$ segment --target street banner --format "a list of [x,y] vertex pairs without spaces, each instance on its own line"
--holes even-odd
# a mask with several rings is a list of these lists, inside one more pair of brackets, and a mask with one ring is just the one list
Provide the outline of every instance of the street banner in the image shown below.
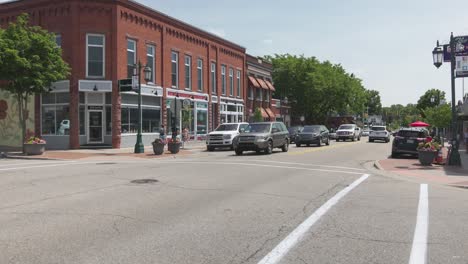
[[[461,36],[457,37],[454,37],[455,47],[455,56],[468,56],[468,36]],[[444,61],[445,62],[450,62],[451,54],[450,44],[444,44],[443,47],[444,57],[443,55]]]
[[455,57],[456,61],[456,66],[455,71],[456,77],[468,77],[468,56],[457,56]]

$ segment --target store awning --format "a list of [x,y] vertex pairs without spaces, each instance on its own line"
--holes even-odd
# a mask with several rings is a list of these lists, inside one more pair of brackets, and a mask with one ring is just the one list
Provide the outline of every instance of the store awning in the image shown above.
[[264,108],[260,108],[261,112],[263,118],[269,118],[269,116]]
[[270,118],[270,121],[272,121],[276,120],[276,116],[273,111],[269,108],[265,108],[266,111]]
[[258,83],[256,78],[252,76],[247,77],[249,78],[249,83],[253,86],[259,88],[261,88],[260,84]]
[[269,88],[265,81],[263,79],[257,78],[256,79],[260,85],[262,87],[260,88],[266,89],[268,90]]
[[273,85],[270,81],[267,80],[265,81],[267,85],[271,91],[275,91],[275,89]]

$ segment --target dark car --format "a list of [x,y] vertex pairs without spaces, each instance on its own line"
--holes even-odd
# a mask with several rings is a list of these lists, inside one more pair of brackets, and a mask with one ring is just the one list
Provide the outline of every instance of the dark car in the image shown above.
[[392,147],[392,152],[391,154],[392,158],[396,158],[401,154],[405,154],[418,155],[417,147],[420,142],[424,142],[429,135],[428,129],[422,128],[410,127],[412,128],[400,128],[393,140]]
[[289,147],[289,134],[287,129],[285,125],[281,122],[263,122],[259,123],[252,123],[246,128],[244,132],[238,136],[234,142],[234,148],[236,155],[242,155],[244,151],[255,151],[259,154],[262,150],[267,154],[271,154],[274,148],[281,148],[283,152],[287,152]]
[[323,144],[329,145],[330,142],[329,133],[328,129],[325,126],[321,125],[312,125],[308,126],[304,126],[303,130],[296,136],[296,146],[299,147],[303,144],[310,146],[310,144],[315,144],[319,146]]
[[295,141],[296,136],[302,131],[303,127],[299,126],[291,126],[293,127],[289,127],[288,130],[290,139],[290,143],[294,143]]

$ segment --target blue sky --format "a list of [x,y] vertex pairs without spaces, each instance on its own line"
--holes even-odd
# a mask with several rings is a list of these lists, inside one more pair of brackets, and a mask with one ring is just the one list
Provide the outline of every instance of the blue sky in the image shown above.
[[[432,64],[432,51],[438,38],[442,43],[447,43],[452,30],[455,35],[468,35],[468,16],[463,14],[462,10],[468,10],[468,0],[452,0],[449,5],[440,1],[430,0],[394,0],[390,1],[368,0],[295,0],[283,1],[261,0],[239,0],[235,1],[219,0],[201,0],[197,1],[181,0],[137,0],[143,4],[241,45],[247,48],[248,53],[257,56],[288,53],[297,55],[314,56],[321,60],[329,60],[334,63],[342,64],[346,70],[361,78],[366,88],[380,91],[383,105],[415,103],[427,89],[436,88],[443,90],[450,98],[450,75],[449,64],[444,64],[438,71]],[[462,82],[459,78],[456,89],[457,99],[462,97]]]

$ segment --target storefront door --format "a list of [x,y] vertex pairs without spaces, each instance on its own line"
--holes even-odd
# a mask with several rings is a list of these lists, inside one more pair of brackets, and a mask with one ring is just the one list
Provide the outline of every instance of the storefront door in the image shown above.
[[89,110],[88,113],[88,129],[87,133],[88,137],[88,143],[103,143],[103,111],[101,110]]

